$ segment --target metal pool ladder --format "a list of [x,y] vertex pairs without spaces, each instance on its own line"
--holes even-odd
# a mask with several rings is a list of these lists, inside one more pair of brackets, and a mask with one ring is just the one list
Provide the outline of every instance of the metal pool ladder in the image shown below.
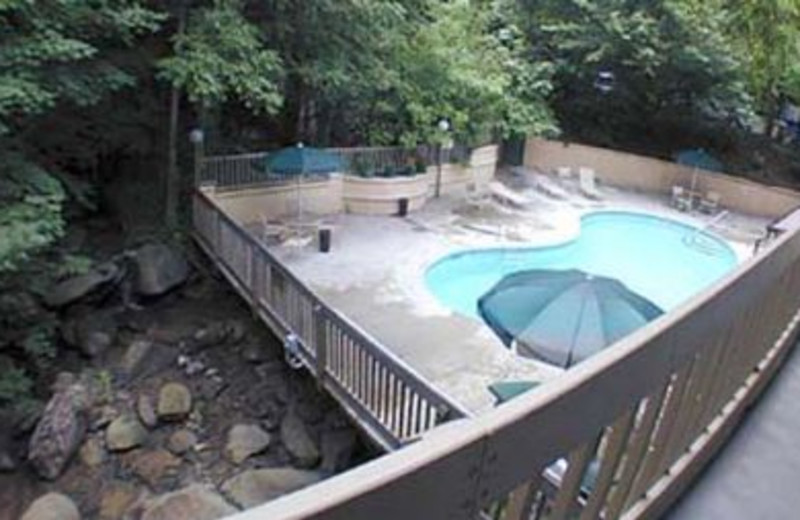
[[718,224],[728,216],[729,212],[726,210],[721,212],[702,226],[694,229],[683,237],[683,241],[686,245],[706,254],[713,255],[718,253],[719,249],[716,245],[712,245],[707,241],[700,240],[704,233],[712,227]]

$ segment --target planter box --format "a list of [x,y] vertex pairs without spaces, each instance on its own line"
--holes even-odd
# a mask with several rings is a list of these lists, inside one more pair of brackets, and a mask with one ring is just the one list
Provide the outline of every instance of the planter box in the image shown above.
[[365,178],[345,175],[343,185],[343,194],[344,208],[346,212],[360,214],[393,215],[398,213],[400,199],[405,198],[409,200],[409,211],[414,211],[419,209],[423,206],[429,195],[429,173],[408,177],[376,178]]

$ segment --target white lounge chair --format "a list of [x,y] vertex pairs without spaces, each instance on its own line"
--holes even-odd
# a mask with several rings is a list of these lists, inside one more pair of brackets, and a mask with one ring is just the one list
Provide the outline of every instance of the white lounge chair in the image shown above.
[[529,198],[508,188],[498,181],[491,181],[488,186],[493,197],[499,201],[508,205],[521,208],[529,205],[533,202]]
[[716,213],[719,208],[721,199],[721,195],[717,192],[713,191],[709,191],[699,202],[699,210],[704,213],[711,214]]
[[692,198],[683,187],[675,185],[671,190],[671,196],[670,205],[681,211],[690,211],[693,205]]
[[539,173],[534,176],[536,188],[549,197],[557,199],[568,199],[570,196],[568,192],[561,186],[547,176]]
[[595,173],[593,169],[583,167],[579,169],[579,187],[582,194],[589,198],[597,200],[603,199],[603,194],[597,189],[595,179]]

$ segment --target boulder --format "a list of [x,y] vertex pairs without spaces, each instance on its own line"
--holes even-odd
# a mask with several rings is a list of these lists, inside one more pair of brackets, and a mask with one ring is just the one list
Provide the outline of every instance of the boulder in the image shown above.
[[222,492],[231,500],[242,508],[250,508],[320,481],[323,477],[320,472],[301,470],[290,468],[270,468],[244,471],[226,481],[221,488]]
[[96,467],[101,465],[106,459],[106,452],[100,440],[95,438],[91,438],[86,441],[81,448],[79,454],[80,458],[84,465],[91,467]]
[[158,486],[162,479],[175,469],[181,465],[181,460],[165,450],[159,449],[157,450],[139,450],[130,454],[127,459],[125,465],[150,486],[154,488]]
[[134,252],[133,259],[135,279],[134,288],[138,294],[146,296],[155,296],[163,294],[181,284],[187,279],[189,272],[189,266],[181,251],[167,244],[155,243],[143,246]]
[[282,420],[280,430],[281,440],[297,465],[304,468],[309,468],[314,466],[319,462],[320,456],[319,449],[309,434],[305,424],[294,411],[289,411]]
[[89,404],[88,392],[84,386],[76,383],[71,385],[56,393],[47,404],[41,418],[36,427],[29,443],[28,458],[35,470],[41,477],[52,480],[59,476],[80,445],[85,435],[87,428],[86,410]]
[[136,417],[130,414],[125,414],[112,421],[106,431],[106,443],[110,451],[125,451],[141,445],[147,437],[147,431],[142,425]]
[[131,484],[121,483],[116,483],[106,488],[100,499],[98,516],[99,520],[116,520],[122,518],[130,506],[135,502],[139,495],[137,488]]
[[88,295],[98,289],[109,284],[114,283],[118,281],[121,273],[119,268],[113,261],[98,265],[85,274],[72,277],[57,283],[53,286],[44,294],[43,299],[46,305],[50,307],[61,307],[76,301]]
[[331,431],[327,432],[322,435],[321,443],[322,459],[321,469],[328,472],[337,472],[346,469],[349,465],[354,450],[356,445],[357,438],[354,432],[348,428],[343,430]]
[[193,485],[158,497],[149,503],[144,509],[141,520],[215,520],[235,513],[238,511],[216,492],[201,485]]
[[44,495],[36,499],[23,514],[20,520],[80,520],[81,516],[74,502],[68,496],[58,493],[52,492]]
[[180,455],[192,449],[198,442],[197,436],[191,431],[187,429],[180,429],[173,433],[168,440],[167,447],[173,454]]
[[67,320],[62,327],[61,333],[65,342],[75,348],[88,357],[95,357],[106,351],[115,341],[117,334],[117,325],[113,315],[107,312],[97,312],[84,314]]
[[137,413],[141,421],[147,428],[155,428],[158,419],[151,398],[146,394],[143,393],[138,396],[137,403]]
[[271,440],[271,436],[257,425],[237,424],[232,427],[229,432],[225,452],[228,458],[235,464],[240,464],[249,457],[265,450],[269,445]]
[[159,396],[157,406],[157,414],[159,418],[167,420],[180,420],[190,413],[192,406],[192,397],[191,393],[187,387],[181,383],[171,382],[162,386],[159,392]]

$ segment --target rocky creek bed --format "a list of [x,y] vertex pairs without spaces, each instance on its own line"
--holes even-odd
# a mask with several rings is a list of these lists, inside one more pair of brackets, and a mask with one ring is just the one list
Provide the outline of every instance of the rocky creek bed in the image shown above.
[[[70,346],[59,355],[47,406],[29,418],[0,417],[0,519],[212,519],[251,507],[333,475],[375,455],[331,399],[318,391],[312,377],[303,371],[292,371],[283,360],[280,343],[250,312],[246,306],[219,278],[191,269],[180,252],[163,245],[151,245],[146,249],[61,283],[47,295],[48,305],[59,310],[63,343]],[[120,262],[132,265],[134,276],[119,276]],[[141,263],[149,255],[149,266]]]

